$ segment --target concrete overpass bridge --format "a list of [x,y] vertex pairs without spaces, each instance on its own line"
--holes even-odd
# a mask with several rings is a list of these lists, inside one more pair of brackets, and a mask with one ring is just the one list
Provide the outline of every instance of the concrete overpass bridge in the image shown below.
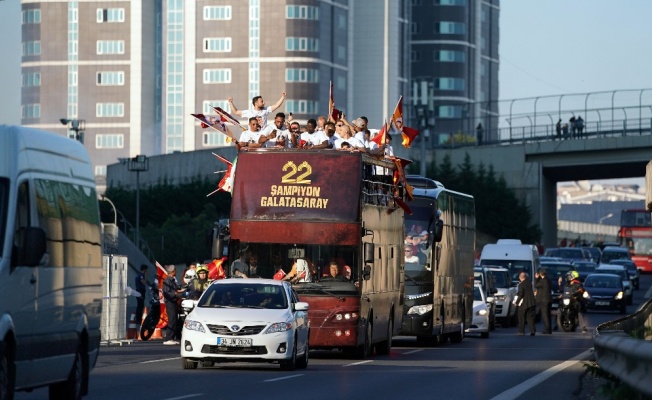
[[555,140],[548,135],[523,137],[520,141],[513,140],[504,140],[482,146],[442,147],[427,152],[426,161],[441,164],[445,156],[449,156],[453,165],[462,164],[467,153],[475,166],[482,163],[486,166],[492,165],[496,173],[503,176],[508,184],[533,212],[533,222],[538,223],[543,231],[542,244],[547,247],[555,247],[557,242],[556,197],[556,183],[562,181],[606,179],[638,177],[645,176],[646,165],[652,158],[652,135],[649,128],[640,131],[638,124],[631,124],[637,127],[631,131],[625,130],[603,134],[598,133],[583,139]]

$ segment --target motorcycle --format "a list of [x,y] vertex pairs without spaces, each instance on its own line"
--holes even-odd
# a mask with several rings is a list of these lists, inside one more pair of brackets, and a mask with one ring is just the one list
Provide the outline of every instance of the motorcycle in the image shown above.
[[567,286],[561,296],[558,311],[558,324],[564,332],[574,332],[578,324],[578,313],[577,300],[569,288]]
[[156,278],[150,286],[150,291],[151,295],[150,306],[148,314],[141,326],[140,333],[141,340],[146,341],[151,338],[159,322],[161,315],[161,302],[159,296],[158,280]]

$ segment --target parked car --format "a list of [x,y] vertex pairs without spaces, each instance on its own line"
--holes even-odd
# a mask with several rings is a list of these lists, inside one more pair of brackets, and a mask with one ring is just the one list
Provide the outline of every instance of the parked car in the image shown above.
[[200,361],[203,366],[213,366],[216,362],[231,361],[270,362],[279,363],[282,369],[289,370],[308,367],[309,339],[308,303],[297,301],[298,297],[288,282],[266,279],[225,279],[213,282],[202,295],[199,300],[184,300],[181,306],[186,308],[195,306],[186,318],[182,329],[181,348],[182,365],[184,369],[195,369]]
[[[571,270],[575,269],[572,263],[565,261],[556,261],[552,262],[541,262],[541,268],[546,270],[547,276],[551,282],[552,309],[557,309],[559,305],[559,299],[561,295],[563,286],[565,285],[565,275]],[[559,285],[560,277],[562,285]]]
[[488,338],[490,329],[489,324],[489,311],[487,307],[487,300],[482,285],[476,281],[474,285],[473,317],[471,326],[464,331],[467,333],[480,333],[481,338]]
[[613,260],[608,264],[613,265],[621,265],[625,267],[629,275],[630,280],[632,283],[634,289],[639,290],[639,281],[640,273],[634,261],[625,259],[616,259],[618,260]]
[[621,259],[627,259],[631,260],[631,256],[628,249],[623,247],[615,246],[607,246],[602,250],[602,254],[600,264],[610,264],[612,260]]
[[585,290],[582,300],[582,308],[586,310],[597,309],[601,309],[614,310],[618,311],[622,314],[626,314],[626,301],[625,290],[620,276],[614,274],[598,273],[588,275],[583,285]]
[[601,260],[602,251],[597,247],[589,247],[583,246],[582,249],[583,249],[589,253],[590,253],[592,260],[590,260],[598,264],[602,261]]
[[492,271],[482,267],[474,267],[474,280],[480,283],[486,295],[487,307],[489,311],[489,318],[490,330],[495,330],[496,320],[496,302],[495,295],[498,291],[498,289],[494,287],[494,283],[495,279],[493,277]]
[[627,299],[627,304],[632,304],[633,300],[633,289],[631,281],[629,279],[629,275],[626,270],[624,266],[612,264],[602,264],[596,269],[596,273],[608,273],[615,274],[621,277],[625,291],[626,301]]
[[583,283],[585,279],[589,274],[594,273],[596,268],[597,268],[598,264],[592,261],[576,261],[572,263],[575,269],[579,274],[579,279]]

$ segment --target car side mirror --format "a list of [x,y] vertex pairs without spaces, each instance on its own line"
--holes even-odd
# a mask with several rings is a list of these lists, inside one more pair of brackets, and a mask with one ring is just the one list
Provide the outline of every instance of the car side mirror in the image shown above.
[[309,307],[309,303],[305,302],[298,302],[294,304],[294,310],[297,311],[308,311]]
[[440,219],[435,222],[434,226],[433,237],[433,241],[438,243],[441,242],[443,235],[443,221]]

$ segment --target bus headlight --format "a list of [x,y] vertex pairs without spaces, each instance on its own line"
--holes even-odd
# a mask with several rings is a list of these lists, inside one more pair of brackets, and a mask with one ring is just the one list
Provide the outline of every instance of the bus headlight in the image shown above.
[[432,303],[427,305],[422,305],[414,306],[409,309],[407,313],[409,315],[414,314],[423,315],[427,313],[432,311],[433,307]]

